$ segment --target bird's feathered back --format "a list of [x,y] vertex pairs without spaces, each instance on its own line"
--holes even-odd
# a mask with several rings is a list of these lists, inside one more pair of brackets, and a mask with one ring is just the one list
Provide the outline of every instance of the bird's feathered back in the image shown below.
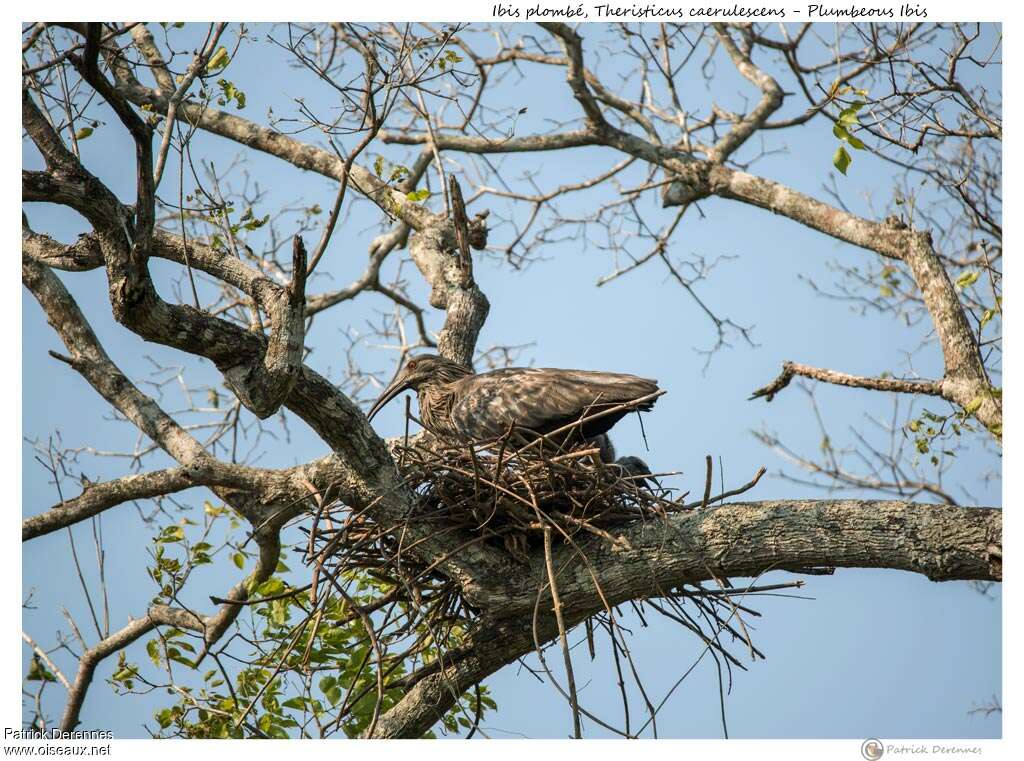
[[[508,368],[465,377],[456,381],[449,387],[453,393],[450,416],[453,426],[461,436],[474,440],[494,439],[506,433],[513,424],[539,434],[549,433],[584,417],[659,391],[656,381],[626,374],[546,368]],[[591,438],[607,431],[630,410],[621,410],[582,424],[582,433],[585,438]],[[654,400],[642,404],[638,409],[651,410]]]
[[[367,415],[370,419],[390,400],[407,388],[416,389],[421,421],[426,429],[437,436],[483,442],[498,439],[514,428],[522,432],[545,435],[580,422],[555,442],[559,447],[581,438],[591,441],[607,431],[632,410],[651,410],[654,397],[627,409],[612,409],[659,392],[656,381],[626,374],[591,371],[544,368],[507,368],[476,374],[469,368],[439,356],[426,354],[411,358],[382,393]],[[596,419],[580,420],[603,412]]]

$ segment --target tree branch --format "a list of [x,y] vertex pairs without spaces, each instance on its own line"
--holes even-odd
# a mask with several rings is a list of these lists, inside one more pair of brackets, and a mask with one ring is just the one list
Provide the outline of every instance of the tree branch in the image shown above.
[[97,667],[102,661],[111,655],[122,650],[158,626],[163,625],[202,631],[202,625],[194,615],[179,609],[159,605],[152,607],[144,618],[133,621],[117,632],[113,633],[82,653],[74,682],[71,686],[59,728],[65,731],[70,731],[78,725],[80,712]]
[[271,331],[260,363],[251,363],[223,368],[225,377],[244,405],[260,418],[266,418],[275,413],[285,402],[299,376],[302,366],[305,331],[305,286],[307,274],[307,255],[302,238],[296,235],[293,241],[293,257],[292,280],[288,287],[280,290],[278,297],[269,304]]
[[[1002,577],[1002,511],[991,508],[963,508],[896,501],[832,500],[828,501],[775,501],[731,504],[669,517],[667,521],[639,522],[616,533],[629,544],[592,541],[582,546],[588,562],[581,562],[574,547],[564,546],[554,553],[553,564],[564,569],[557,584],[567,626],[575,626],[597,612],[629,600],[662,597],[679,586],[724,578],[754,577],[771,570],[804,571],[815,568],[886,568],[920,573],[935,581],[978,580],[1000,581]],[[548,583],[545,560],[534,557],[531,566],[531,581],[522,587],[522,594],[494,611],[464,648],[447,656],[444,670],[433,670],[417,682],[396,706],[381,717],[374,738],[418,737],[428,730],[466,689],[534,649],[534,640],[522,623],[522,615],[535,607],[538,591]],[[538,619],[538,632],[542,644],[559,635],[554,614]]]
[[733,125],[729,132],[718,141],[709,154],[709,160],[716,163],[721,163],[730,156],[756,132],[763,127],[768,118],[780,108],[783,102],[783,92],[775,79],[754,64],[749,55],[741,51],[736,45],[725,24],[717,23],[714,26],[718,38],[741,75],[761,90],[763,97],[754,109]]
[[132,475],[110,481],[86,485],[81,495],[62,503],[58,503],[45,512],[25,519],[22,523],[22,540],[26,541],[44,535],[94,516],[111,507],[135,500],[151,498],[184,490],[197,485],[189,472],[183,468],[172,468],[143,474]]
[[818,368],[789,361],[785,361],[780,375],[769,384],[753,392],[749,400],[764,397],[767,402],[771,402],[775,395],[789,384],[794,376],[801,376],[828,383],[850,387],[889,392],[942,396],[941,382],[925,380],[906,380],[890,378],[874,378],[852,375],[828,369]]
[[[300,141],[232,114],[185,99],[179,106],[177,117],[210,132],[282,159],[301,169],[309,170],[342,182],[345,176],[344,161],[331,152]],[[391,187],[372,172],[357,164],[353,164],[348,173],[349,183],[388,214],[405,222],[415,229],[422,229],[436,221],[435,216],[423,206],[408,199],[405,194]],[[134,82],[121,80],[118,84],[118,92],[137,105],[145,105],[166,113],[170,98]]]
[[[505,153],[551,151],[598,144],[598,142],[589,130],[579,130],[562,133],[493,139],[483,137],[444,133],[437,133],[435,145],[439,150],[453,150],[468,153]],[[407,145],[424,145],[432,142],[429,134],[412,134],[401,132],[382,131],[379,135],[381,141],[388,144]]]

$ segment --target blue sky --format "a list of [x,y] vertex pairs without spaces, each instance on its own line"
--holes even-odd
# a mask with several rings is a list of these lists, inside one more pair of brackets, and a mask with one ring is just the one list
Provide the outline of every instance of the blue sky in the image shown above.
[[[474,271],[492,306],[479,344],[531,344],[521,359],[536,365],[604,369],[657,378],[668,392],[645,422],[648,452],[633,420],[624,421],[613,433],[618,450],[643,455],[655,470],[682,470],[681,488],[700,488],[705,453],[722,459],[727,485],[745,483],[761,464],[770,470],[750,498],[815,498],[819,492],[772,477],[787,465],[756,441],[750,431],[766,426],[797,451],[815,454],[821,439],[805,396],[793,387],[770,403],[746,401],[751,391],[775,377],[784,359],[866,375],[906,371],[905,352],[913,352],[913,366],[923,377],[941,376],[941,358],[935,345],[917,349],[926,333],[815,295],[803,279],[832,283],[831,260],[868,266],[872,256],[751,207],[712,198],[702,203],[703,216],[688,215],[671,245],[675,257],[729,255],[697,291],[717,312],[754,329],[755,347],[739,343],[716,354],[706,372],[697,349],[714,344],[714,331],[698,306],[654,263],[599,289],[594,282],[613,268],[608,252],[573,241],[556,241],[543,248],[544,259],[519,272],[486,257]],[[751,603],[762,614],[752,635],[767,658],[736,674],[725,709],[731,737],[999,737],[1001,718],[967,714],[971,707],[1001,693],[1001,601],[998,587],[988,599],[962,583],[937,584],[901,571],[838,571],[833,577],[809,577],[799,599],[772,596]],[[23,432],[42,441],[58,430],[65,445],[130,450],[137,435],[126,425],[111,421],[106,405],[74,372],[45,353],[61,346],[29,293],[23,292]],[[307,73],[286,67],[281,50],[265,41],[270,27],[256,26],[228,71],[249,101],[243,115],[262,123],[270,106],[278,117],[291,114],[300,94],[313,109],[331,109],[331,92]],[[67,533],[55,533],[24,545],[24,585],[34,607],[23,612],[23,628],[48,647],[65,624],[59,606],[67,606],[89,638],[88,613],[71,564]],[[191,387],[217,381],[212,367],[147,343],[115,325],[110,315],[104,273],[61,274],[116,363],[137,381],[153,380],[150,356],[166,365],[183,364]],[[132,506],[120,506],[102,516],[113,626],[141,615],[154,591],[144,571],[152,532]],[[554,690],[514,663],[488,681],[501,710],[485,724],[490,736],[566,737],[571,731],[571,712]],[[814,121],[799,131],[771,137],[778,152],[756,163],[751,170],[821,197],[835,143],[829,124]],[[646,628],[630,613],[631,647],[652,698],[660,699],[700,653],[698,640],[652,615]],[[716,670],[706,656],[658,715],[662,737],[721,737]],[[559,72],[531,67],[526,82],[507,81],[500,92],[510,105],[529,107],[516,126],[517,135],[537,134],[578,113]],[[365,202],[352,207],[308,291],[317,294],[358,277],[380,217]],[[292,201],[329,207],[336,191],[328,180],[248,151],[244,168],[269,192],[260,214]],[[83,714],[83,725],[112,728],[118,737],[145,736],[140,727],[168,697],[119,698],[103,683],[114,663],[102,665]],[[388,304],[371,294],[318,317],[306,342],[315,349],[308,363],[336,378],[346,329],[363,325]],[[619,157],[604,149],[589,148],[554,154],[527,154],[502,160],[502,171],[511,178],[530,168],[545,189],[613,165]],[[133,158],[123,129],[112,118],[81,146],[86,164],[128,202],[134,194]],[[870,415],[890,416],[892,398],[864,391],[819,386],[816,397],[838,446]],[[597,661],[591,666],[583,648],[575,651],[582,700],[595,713],[615,719],[619,706],[613,671],[599,640]],[[881,207],[889,200],[891,170],[880,161],[858,153],[848,176],[837,180],[851,209],[868,215],[865,192]],[[280,467],[324,455],[326,448],[299,420],[289,420],[289,436],[261,441],[259,464]],[[959,455],[950,483],[963,482],[982,505],[1000,505],[1000,482],[982,482],[977,473],[993,464],[990,455],[970,450]],[[36,514],[57,500],[29,445],[23,448],[23,514]],[[32,204],[25,207],[32,227],[66,242],[84,230],[81,220],[66,210]],[[197,577],[191,599],[199,606],[237,581],[238,572],[225,557]],[[199,134],[193,149],[226,167],[242,150],[236,144]],[[714,98],[735,107],[751,89],[722,64]],[[126,461],[91,457],[82,468],[95,479],[127,473]],[[90,528],[82,524],[73,530],[88,582],[95,584]],[[383,435],[400,433],[403,404],[394,402],[374,422]],[[156,261],[152,267],[166,299],[178,268]],[[584,213],[614,190],[566,202],[562,211]],[[367,348],[359,354],[374,369],[388,369],[391,355]],[[702,105],[708,101],[703,80],[680,87]],[[664,224],[674,214],[648,199],[649,218]],[[491,229],[491,243],[505,244],[513,232],[500,223]],[[178,500],[199,510],[206,493],[193,489]],[[504,217],[505,202],[490,198],[469,211],[489,206]],[[23,153],[27,169],[41,165],[31,145]],[[404,159],[400,150],[381,148],[390,161]],[[177,187],[175,162],[163,187]],[[432,309],[430,326],[439,329],[443,316]],[[986,73],[988,87],[999,88],[998,74]],[[786,574],[768,574],[765,583],[793,578]],[[393,256],[384,273],[394,273],[399,257]],[[145,468],[167,463],[156,455]],[[167,409],[181,403],[171,391]],[[137,644],[132,659],[146,661]]]

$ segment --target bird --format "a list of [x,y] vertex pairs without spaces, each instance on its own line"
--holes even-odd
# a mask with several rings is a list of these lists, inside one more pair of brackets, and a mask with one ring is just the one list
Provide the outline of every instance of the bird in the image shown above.
[[616,466],[622,476],[633,482],[638,486],[653,492],[656,488],[661,488],[660,484],[647,463],[639,457],[631,455],[616,457],[616,450],[608,434],[604,433],[590,440],[591,444],[598,447],[601,462]]
[[[368,413],[369,421],[391,400],[404,390],[413,389],[417,392],[421,422],[426,430],[438,437],[476,443],[494,441],[514,430],[530,439],[560,432],[553,442],[557,447],[604,437],[605,444],[598,442],[598,447],[612,451],[605,433],[632,410],[651,411],[660,390],[657,381],[627,374],[581,370],[512,367],[476,373],[469,367],[434,354],[421,354],[410,359],[381,394]],[[622,404],[645,399],[635,406],[616,409]]]

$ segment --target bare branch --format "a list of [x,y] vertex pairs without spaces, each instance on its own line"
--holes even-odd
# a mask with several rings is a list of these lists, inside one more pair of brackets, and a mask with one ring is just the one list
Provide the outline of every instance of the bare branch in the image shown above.
[[941,382],[914,379],[906,380],[891,378],[872,378],[852,375],[822,368],[817,368],[787,360],[780,375],[771,383],[753,392],[749,399],[752,400],[763,396],[770,403],[776,394],[788,385],[794,376],[801,376],[828,383],[850,387],[889,392],[942,396]]

